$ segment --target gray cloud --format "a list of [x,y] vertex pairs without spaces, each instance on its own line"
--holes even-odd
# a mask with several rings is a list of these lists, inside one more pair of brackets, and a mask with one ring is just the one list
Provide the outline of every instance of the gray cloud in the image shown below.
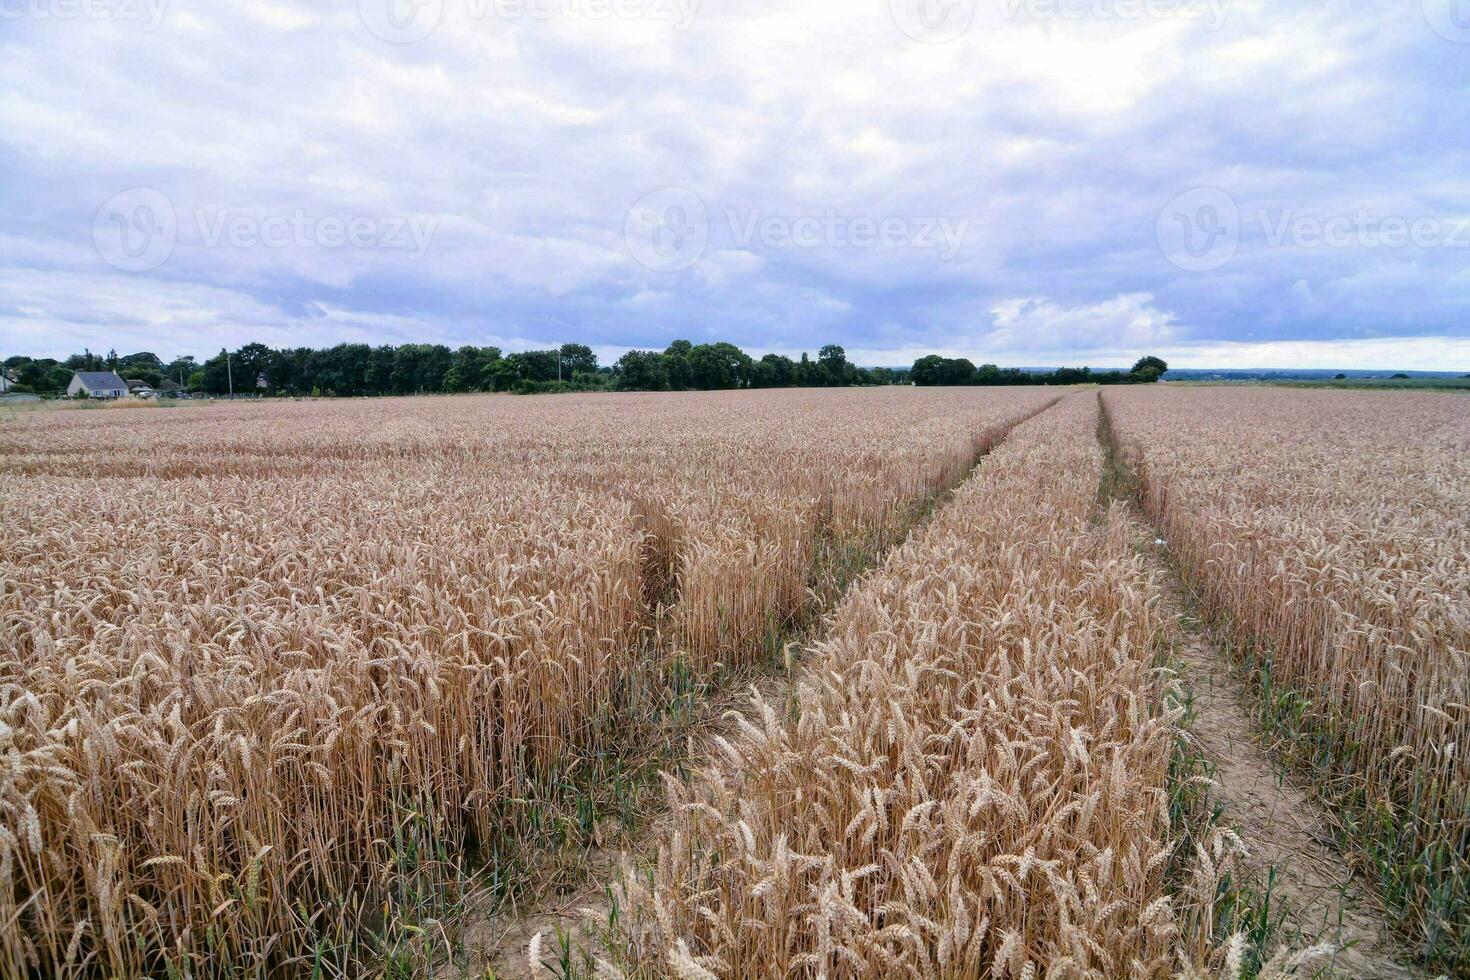
[[[949,351],[988,361],[1123,363],[1142,349],[1170,349],[1183,365],[1295,356],[1345,367],[1466,356],[1470,253],[1451,233],[1470,213],[1465,102],[1470,48],[1437,34],[1415,0],[1369,0],[1346,12],[1300,1],[1234,0],[1213,16],[1116,16],[1126,5],[1034,3],[980,0],[969,28],[937,44],[909,36],[887,0],[850,3],[783,0],[539,0],[530,13],[490,0],[442,0],[436,28],[418,41],[397,44],[366,27],[355,3],[106,0],[107,17],[54,17],[56,0],[2,0],[0,63],[0,350],[55,354],[84,346],[204,353],[223,344],[422,340],[532,345],[579,339],[606,351],[718,336],[758,350],[794,350],[836,340],[874,363],[901,363],[915,352]],[[630,208],[667,187],[692,191],[703,209],[702,237],[670,218],[658,242],[628,241]],[[154,264],[161,211],[110,213],[103,204],[129,188],[156,188],[174,220],[166,257]],[[1438,240],[1387,246],[1363,235],[1396,220],[1438,222]],[[1217,188],[1228,208],[1167,210],[1196,188]],[[1326,245],[1296,233],[1313,223],[1351,227],[1347,240]]]

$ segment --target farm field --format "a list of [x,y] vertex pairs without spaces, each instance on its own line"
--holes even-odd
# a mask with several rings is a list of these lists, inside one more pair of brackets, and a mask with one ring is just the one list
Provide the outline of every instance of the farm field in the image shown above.
[[[666,813],[646,827],[647,846],[607,888],[621,912],[582,964],[631,976],[1142,976],[1312,973],[1314,936],[1260,942],[1224,902],[1243,840],[1201,816],[1201,783],[1180,774],[1190,714],[1169,667],[1177,614],[1163,601],[1164,568],[1139,547],[1159,534],[1237,669],[1260,726],[1340,826],[1342,858],[1369,869],[1413,957],[1454,966],[1466,961],[1467,768],[1470,589],[1470,404],[1454,394],[1212,389],[893,389],[272,402],[119,412],[31,412],[0,415],[0,737],[8,754],[0,792],[0,975],[120,976],[395,975],[401,948],[421,949],[463,890],[515,897],[536,857],[587,847],[602,815],[577,789],[651,717],[789,671],[673,768]],[[543,936],[529,958],[557,966]]]
[[859,975],[1024,976],[1037,970],[1166,976],[1175,964],[1183,929],[1164,888],[1170,829],[1166,785],[1173,740],[1159,674],[1150,669],[1163,633],[1146,572],[1113,514],[1097,512],[1103,454],[1096,441],[1097,399],[1082,393],[1017,429],[924,531],[899,549],[841,605],[794,699],[801,712],[784,719],[778,706],[760,703],[708,770],[677,798],[651,887],[628,875],[629,908],[645,913],[631,946],[645,964],[683,961],[728,976]]
[[578,754],[594,749],[677,677],[713,677],[778,651],[782,628],[808,611],[818,551],[845,559],[890,541],[933,493],[961,476],[1005,429],[1056,398],[1054,392],[896,391],[529,399],[477,398],[236,405],[132,412],[31,413],[6,419],[0,441],[0,522],[6,529],[0,619],[7,770],[1,792],[0,972],[92,970],[127,976],[167,970],[228,974],[286,967],[347,970],[378,951],[353,944],[406,912],[397,908],[470,853],[494,857],[507,842],[551,834],[534,802]]
[[1103,395],[1116,439],[1140,472],[1144,507],[1161,528],[1203,608],[1228,640],[1232,656],[1258,690],[1262,724],[1284,741],[1283,755],[1307,773],[1330,810],[1347,854],[1380,885],[1394,914],[1404,917],[1420,949],[1470,969],[1470,757],[1463,749],[1470,744],[1470,403],[1454,394],[1204,389],[1108,392]]

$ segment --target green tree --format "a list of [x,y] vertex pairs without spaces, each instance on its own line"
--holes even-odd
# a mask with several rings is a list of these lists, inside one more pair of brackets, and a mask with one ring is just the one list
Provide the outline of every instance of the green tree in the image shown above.
[[691,342],[682,339],[673,341],[664,352],[671,390],[688,390],[694,387],[694,374],[690,358],[693,348]]
[[1147,383],[1157,382],[1169,368],[1164,360],[1155,356],[1146,356],[1137,361],[1130,372],[1142,382]]
[[176,358],[163,366],[162,373],[166,378],[176,383],[186,386],[188,377],[200,367],[195,357],[189,355]]
[[306,360],[302,378],[299,382],[301,390],[348,396],[383,393],[387,391],[393,362],[394,348],[390,346],[373,348],[366,344],[340,344],[330,348],[312,351]]
[[502,360],[503,368],[498,374],[497,390],[508,390],[521,381],[537,383],[557,380],[558,352],[554,350],[533,350],[509,354]]
[[867,369],[867,381],[872,384],[879,385],[892,385],[905,383],[906,379],[902,377],[907,373],[882,366]]
[[[60,365],[54,359],[48,358],[34,359],[25,358],[14,364],[6,364],[14,371],[17,383],[37,393],[51,393],[65,389],[70,382],[71,371]],[[56,384],[59,375],[64,375],[65,379],[60,385]]]
[[842,386],[849,383],[848,373],[849,369],[844,350],[841,346],[834,344],[828,344],[821,348],[818,355],[818,365],[825,377],[825,384],[829,386]]
[[693,378],[693,387],[700,390],[717,390],[743,387],[748,384],[752,363],[751,358],[738,348],[726,342],[693,346],[688,359]]
[[466,392],[480,390],[484,373],[485,361],[484,353],[481,348],[471,345],[465,345],[455,351],[443,381],[445,392]]
[[287,349],[270,350],[263,373],[267,389],[277,393],[301,391],[301,375],[300,366],[304,363],[305,355],[298,356],[297,351],[307,351],[302,347],[296,351]]
[[445,390],[445,378],[453,362],[453,352],[445,345],[439,344],[420,345],[419,391],[430,393],[438,393]]
[[977,372],[972,362],[965,358],[951,359],[936,355],[926,355],[915,362],[910,371],[910,376],[913,384],[921,386],[948,386],[973,384],[977,382]]
[[139,352],[118,358],[116,371],[127,380],[140,380],[155,388],[163,378],[163,363],[153,352]]
[[269,382],[268,372],[274,357],[274,352],[261,343],[250,343],[240,348],[233,356],[232,368],[234,377],[234,389],[236,393],[255,393],[260,390],[259,383],[262,379]]
[[621,390],[661,391],[670,388],[668,364],[664,355],[654,351],[630,350],[619,359],[616,386]]
[[769,388],[790,387],[796,382],[797,366],[790,358],[777,354],[766,354],[754,367],[752,385],[756,387]]
[[343,383],[348,386],[342,393],[379,395],[393,393],[394,373],[397,364],[397,348],[391,345],[380,345],[372,349],[364,345],[339,345],[343,358],[339,361]]
[[481,366],[477,390],[488,391],[498,390],[495,382],[502,372],[503,361],[501,348],[493,346],[480,347]]
[[817,365],[811,361],[807,353],[803,352],[796,366],[794,382],[798,387],[812,387],[821,384],[821,372]]
[[89,349],[85,349],[82,355],[73,355],[63,362],[66,367],[75,371],[99,371],[105,369],[104,359],[100,356],[92,354]]
[[[205,361],[200,370],[200,389],[213,395],[226,395],[231,389],[231,380],[233,369],[232,360],[227,361],[228,355],[223,351]],[[235,390],[239,390],[238,379],[235,379]]]
[[560,350],[562,378],[567,381],[579,374],[596,374],[598,370],[597,358],[591,349],[587,345],[572,343],[568,343],[561,346]]

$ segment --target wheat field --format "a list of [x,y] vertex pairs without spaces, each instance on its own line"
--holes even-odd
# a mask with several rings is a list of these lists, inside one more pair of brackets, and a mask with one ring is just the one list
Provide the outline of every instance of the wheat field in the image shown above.
[[[1342,814],[1344,850],[1357,854],[1430,955],[1452,963],[1466,934],[1467,612],[1470,608],[1470,412],[1452,395],[1199,389],[895,389],[517,397],[498,396],[233,404],[133,412],[31,412],[0,415],[0,881],[0,975],[84,977],[403,976],[427,971],[394,967],[384,937],[426,937],[472,887],[512,894],[526,868],[575,837],[556,793],[619,746],[669,698],[717,700],[787,664],[794,681],[761,694],[667,778],[668,809],[612,888],[623,916],[602,954],[606,976],[979,977],[1243,976],[1249,956],[1218,907],[1242,842],[1225,827],[1182,825],[1184,712],[1170,666],[1171,616],[1163,611],[1159,569],[1138,545],[1161,534],[1261,706],[1261,725]],[[1138,475],[1140,512],[1112,499],[1111,445]],[[1285,948],[1259,975],[1291,974],[1313,951]]]
[[1470,696],[1470,401],[1436,394],[1201,389],[1109,391],[1104,396],[1116,438],[1141,472],[1145,505],[1260,692],[1265,723],[1288,739],[1288,756],[1310,773],[1348,840],[1346,850],[1375,877],[1393,910],[1406,918],[1424,952],[1470,965]]
[[1101,511],[1097,494],[1102,472],[1095,396],[1081,393],[1017,429],[928,527],[844,599],[790,706],[758,701],[695,781],[672,789],[672,818],[660,839],[656,868],[647,877],[630,869],[623,881],[627,906],[637,914],[628,956],[651,973],[665,968],[683,976],[1162,976],[1207,965],[1213,952],[1190,894],[1170,896],[1164,874],[1174,852],[1166,789],[1176,718],[1164,710],[1165,679],[1154,666],[1164,640],[1150,580],[1117,508]]
[[456,873],[458,855],[488,854],[535,829],[534,784],[625,721],[632,674],[671,668],[713,676],[759,657],[768,639],[808,603],[813,550],[835,540],[873,549],[899,533],[907,514],[960,475],[1008,426],[1054,398],[1042,392],[877,392],[549,399],[474,398],[239,405],[127,413],[32,413],[3,420],[0,450],[3,593],[0,597],[0,722],[7,766],[0,789],[0,973],[215,976],[358,967],[352,936],[379,929],[421,877]]

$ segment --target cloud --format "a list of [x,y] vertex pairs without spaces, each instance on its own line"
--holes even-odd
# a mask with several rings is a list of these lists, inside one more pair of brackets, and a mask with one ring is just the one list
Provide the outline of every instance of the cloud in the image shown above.
[[1094,346],[1151,350],[1176,340],[1175,315],[1153,307],[1153,294],[1136,292],[1086,306],[1065,308],[1040,297],[1004,300],[990,309],[996,327],[983,338],[987,347],[1005,350],[1079,350]]
[[[1393,365],[1441,337],[1448,357],[1470,330],[1470,247],[1328,248],[1267,236],[1281,216],[1461,219],[1470,209],[1470,60],[1403,0],[1367,0],[1346,10],[1295,0],[1175,5],[1213,17],[1121,15],[1140,5],[980,3],[971,28],[937,44],[906,35],[888,0],[639,0],[611,5],[585,0],[443,0],[439,23],[417,41],[382,37],[357,13],[379,2],[105,0],[102,16],[38,17],[60,5],[26,4],[0,27],[0,352],[65,353],[74,345],[207,353],[221,343],[437,340],[544,344],[577,339],[601,348],[661,347],[677,336],[730,339],[754,350],[814,348],[830,340],[896,364],[912,350],[1101,363],[1154,348],[1267,358],[1371,351]],[[434,229],[422,255],[384,245],[213,243],[200,230],[229,215],[259,223],[299,214],[316,223],[415,221]],[[625,238],[634,203],[664,188],[686,188],[703,203],[708,238],[692,265],[651,269]],[[165,194],[177,219],[177,238],[162,264],[130,272],[104,262],[93,233],[120,233],[103,202],[138,186]],[[1202,271],[1170,261],[1170,232],[1210,215],[1164,213],[1168,203],[1199,187],[1220,189],[1238,226],[1232,255]],[[908,229],[888,242],[845,233],[810,246],[736,233],[752,218]],[[950,249],[923,246],[925,223],[950,228]],[[1049,8],[1102,13],[1047,17]]]

